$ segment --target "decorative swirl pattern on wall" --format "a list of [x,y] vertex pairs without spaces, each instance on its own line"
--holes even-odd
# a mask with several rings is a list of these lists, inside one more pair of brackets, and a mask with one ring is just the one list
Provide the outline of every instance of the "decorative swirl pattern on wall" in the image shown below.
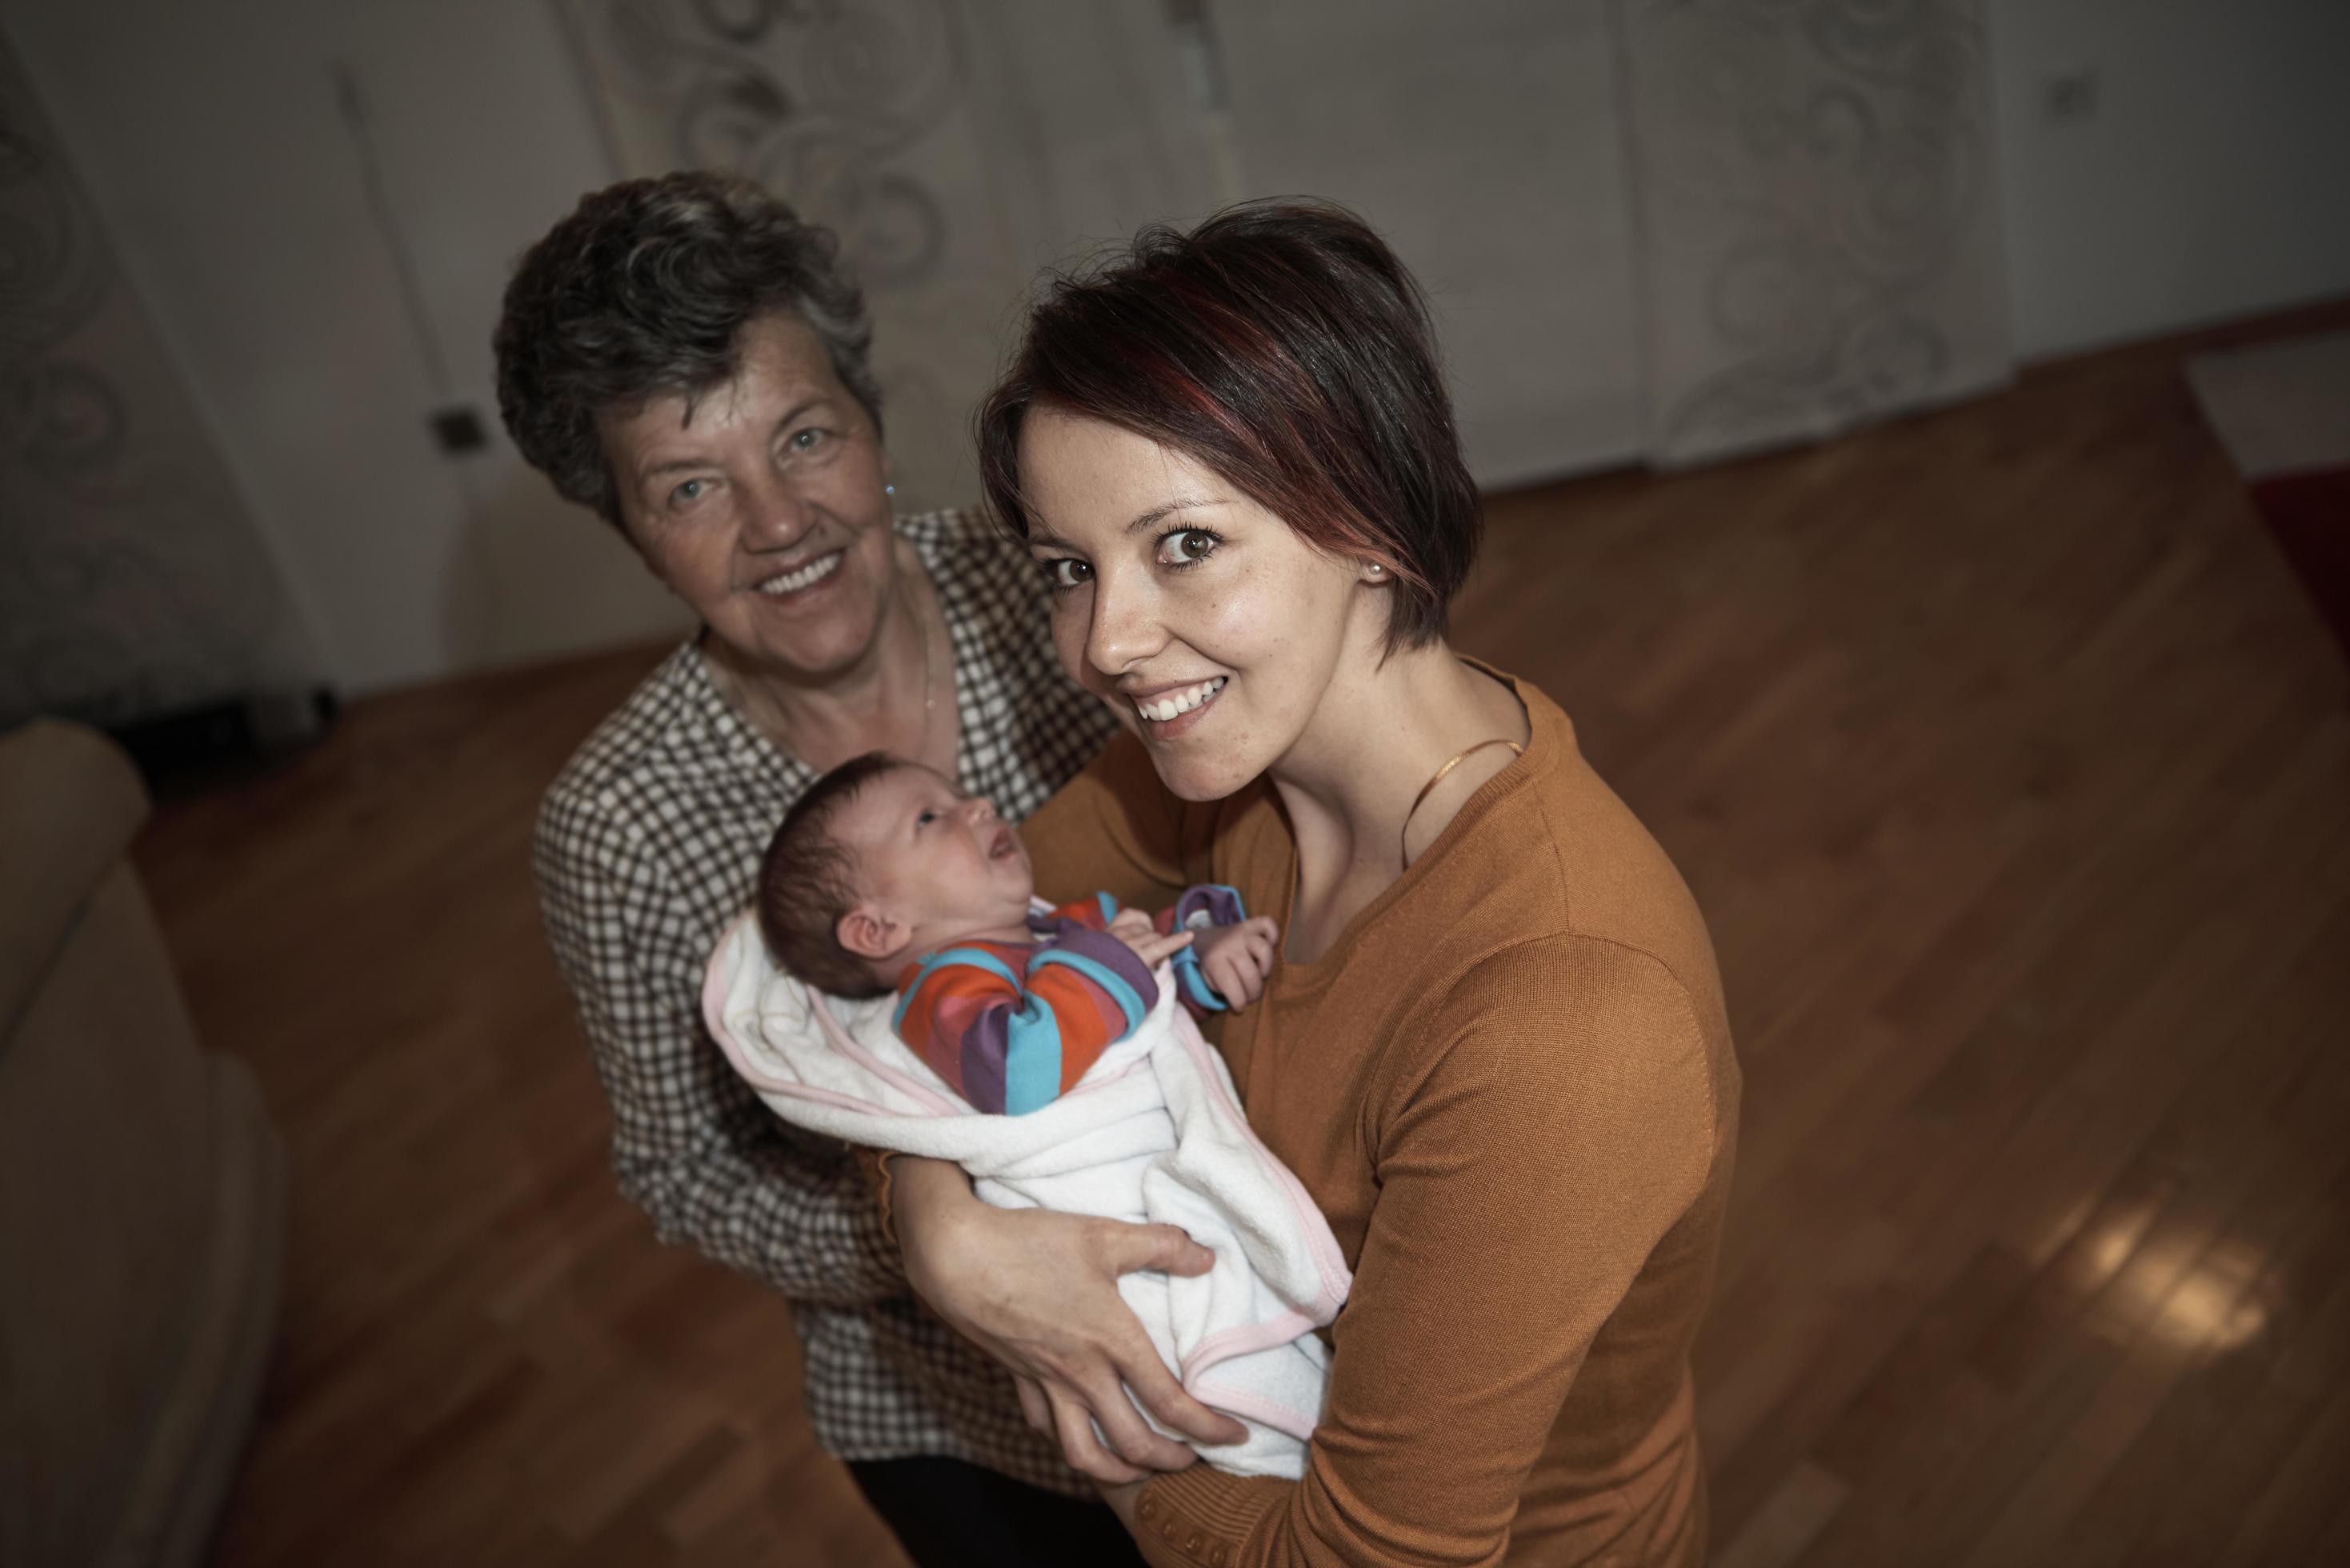
[[944,207],[928,184],[889,163],[937,130],[965,80],[965,51],[953,12],[942,0],[573,0],[589,55],[619,94],[652,111],[662,130],[660,157],[626,159],[633,166],[721,168],[755,180],[841,236],[845,254],[868,286],[879,290],[919,285],[934,274],[945,248]]
[[1627,18],[1634,131],[1651,274],[1652,447],[1665,460],[1686,460],[1830,431],[1986,385],[2004,376],[2008,362],[1994,219],[1980,0],[1631,0]]
[[128,416],[120,392],[91,366],[54,360],[36,368],[38,390],[33,405],[33,416],[11,448],[33,471],[53,480],[71,481],[80,476],[100,472],[122,462],[129,435]]
[[0,48],[0,725],[42,711],[117,723],[252,689],[285,607],[276,576],[113,263],[110,249],[78,185],[57,156],[13,59]]
[[0,343],[34,349],[59,341],[88,319],[112,284],[112,268],[77,192],[55,174],[26,123],[23,104],[0,102]]
[[1003,149],[983,146],[981,94],[1003,86],[975,81],[970,62],[977,47],[1000,59],[1004,39],[984,32],[975,44],[963,28],[990,26],[990,12],[966,12],[958,0],[564,0],[622,174],[649,175],[681,167],[718,167],[752,178],[840,236],[844,258],[866,288],[899,505],[908,510],[968,503],[977,489],[964,419],[996,371],[996,318],[1026,279],[1004,267],[1006,217],[991,171]]

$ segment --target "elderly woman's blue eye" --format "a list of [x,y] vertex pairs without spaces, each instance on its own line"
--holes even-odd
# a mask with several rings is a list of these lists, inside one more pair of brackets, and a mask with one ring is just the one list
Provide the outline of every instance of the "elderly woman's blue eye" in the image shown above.
[[796,431],[789,438],[791,445],[795,452],[810,452],[822,445],[831,433],[820,428],[808,428]]
[[693,479],[680,483],[671,493],[671,501],[681,504],[700,499],[708,487],[708,481],[701,479]]

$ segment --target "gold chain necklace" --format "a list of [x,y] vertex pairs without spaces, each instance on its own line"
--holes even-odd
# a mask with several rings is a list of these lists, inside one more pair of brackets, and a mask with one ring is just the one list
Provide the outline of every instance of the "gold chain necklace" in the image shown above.
[[1410,864],[1406,847],[1409,823],[1434,788],[1468,757],[1482,750],[1496,745],[1508,747],[1516,757],[1523,757],[1525,748],[1518,742],[1505,738],[1494,738],[1482,741],[1456,754],[1441,765],[1419,790],[1408,812],[1399,834],[1399,858],[1407,868]]
[[908,600],[907,607],[913,617],[922,642],[924,675],[923,694],[923,722],[917,747],[918,752],[928,749],[933,730],[936,703],[936,649],[931,632],[929,618],[923,614],[919,599],[912,592],[912,579],[910,574],[905,580]]

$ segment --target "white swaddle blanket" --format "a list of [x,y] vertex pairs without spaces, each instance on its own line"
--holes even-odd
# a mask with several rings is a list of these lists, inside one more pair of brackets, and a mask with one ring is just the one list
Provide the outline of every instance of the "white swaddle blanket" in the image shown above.
[[1307,1439],[1321,1411],[1328,1351],[1312,1330],[1333,1320],[1351,1282],[1334,1235],[1301,1185],[1247,1127],[1225,1065],[1180,1004],[1166,965],[1158,973],[1159,1000],[1140,1028],[1108,1050],[1065,1096],[1021,1116],[974,1112],[889,1027],[895,997],[859,1002],[820,996],[773,966],[752,916],[744,915],[723,936],[706,971],[702,1008],[711,1031],[738,1072],[776,1114],[793,1124],[858,1144],[955,1161],[972,1175],[980,1198],[1002,1208],[1037,1207],[1130,1221],[1176,1224],[1217,1256],[1213,1270],[1192,1279],[1144,1271],[1122,1275],[1118,1286],[1166,1362],[1194,1397],[1243,1421],[1249,1436],[1238,1445],[1195,1445],[1205,1459],[1232,1472],[1301,1478]]

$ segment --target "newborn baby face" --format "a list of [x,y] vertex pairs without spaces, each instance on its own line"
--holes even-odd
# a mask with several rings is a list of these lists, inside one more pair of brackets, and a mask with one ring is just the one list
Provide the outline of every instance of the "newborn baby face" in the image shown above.
[[844,925],[869,914],[889,936],[878,937],[872,948],[842,933],[851,949],[877,960],[902,953],[909,957],[948,939],[1024,927],[1035,882],[1029,858],[1016,834],[984,799],[967,794],[930,768],[907,764],[874,779],[849,802],[834,824],[833,836],[855,858],[864,900]]

